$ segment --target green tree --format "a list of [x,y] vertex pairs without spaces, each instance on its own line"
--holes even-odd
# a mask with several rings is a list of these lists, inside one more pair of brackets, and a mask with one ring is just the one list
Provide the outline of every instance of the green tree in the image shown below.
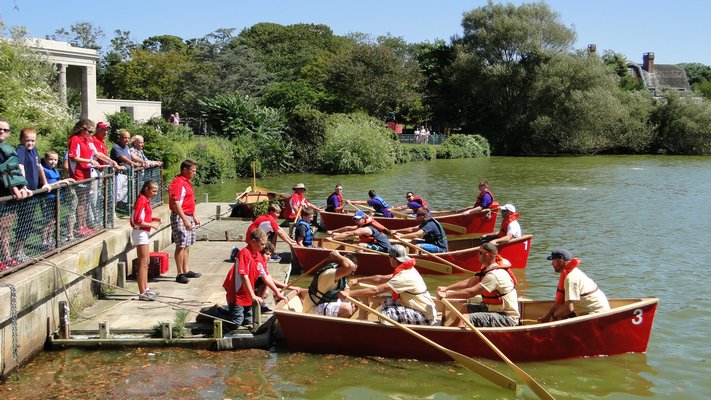
[[637,77],[630,73],[628,66],[629,62],[625,56],[619,53],[617,53],[611,50],[605,50],[602,59],[603,63],[609,68],[618,76],[620,88],[627,90],[640,90],[644,89],[644,85]]
[[658,103],[651,119],[658,127],[658,139],[655,145],[659,153],[706,155],[711,154],[711,105],[707,102],[699,102],[689,97],[682,97],[674,92],[665,92],[664,100]]
[[102,47],[101,43],[104,38],[104,33],[101,27],[95,26],[90,22],[80,22],[70,26],[69,31],[64,28],[60,28],[50,35],[46,35],[47,39],[67,42],[76,47],[86,48],[98,50],[100,51]]

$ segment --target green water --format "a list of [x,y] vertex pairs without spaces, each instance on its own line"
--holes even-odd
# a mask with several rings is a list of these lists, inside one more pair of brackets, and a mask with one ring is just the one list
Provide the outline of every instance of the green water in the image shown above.
[[[553,158],[494,158],[469,160],[443,160],[402,165],[379,175],[363,176],[286,175],[259,180],[258,185],[286,193],[299,181],[309,186],[308,199],[321,206],[337,182],[345,186],[344,198],[365,200],[368,189],[375,189],[391,204],[400,204],[409,189],[424,197],[433,209],[457,208],[473,202],[479,179],[487,178],[499,203],[511,202],[518,208],[523,231],[535,235],[526,275],[525,295],[535,299],[552,297],[557,278],[545,257],[553,248],[566,247],[583,260],[582,267],[610,297],[660,297],[660,303],[647,353],[601,358],[518,364],[559,399],[630,399],[651,398],[696,399],[711,398],[711,384],[707,384],[711,310],[706,277],[711,251],[707,227],[711,213],[711,157],[597,156]],[[282,353],[255,350],[225,353],[197,351],[132,349],[96,352],[68,351],[42,354],[20,372],[20,379],[0,386],[0,398],[37,398],[39,387],[47,398],[224,398],[393,399],[536,398],[520,381],[518,393],[504,392],[454,363],[423,363],[414,361]],[[245,180],[200,188],[199,200],[206,191],[212,201],[229,201],[253,181]],[[484,361],[503,373],[516,377],[503,363]],[[448,277],[428,282],[432,287]]]

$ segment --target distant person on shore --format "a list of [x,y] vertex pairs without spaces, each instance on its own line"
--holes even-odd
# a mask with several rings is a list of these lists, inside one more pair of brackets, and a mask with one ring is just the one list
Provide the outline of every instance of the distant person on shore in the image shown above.
[[375,213],[375,216],[381,216],[389,218],[393,218],[393,214],[390,211],[390,205],[380,196],[376,194],[376,191],[371,189],[368,193],[369,200],[365,201],[359,201],[349,200],[348,203],[355,205],[366,205],[372,207]]
[[343,209],[345,205],[343,199],[342,194],[343,188],[340,184],[336,184],[334,192],[327,198],[327,205],[325,209],[326,212],[343,213]]
[[516,208],[511,204],[505,204],[504,206],[498,207],[502,215],[502,220],[500,229],[497,233],[482,235],[480,239],[481,243],[490,242],[497,244],[505,243],[515,238],[518,238],[522,236],[522,231],[519,222],[516,220],[519,218],[520,214],[516,212]]
[[130,222],[133,228],[132,233],[132,243],[136,246],[138,262],[137,281],[139,292],[139,300],[146,301],[153,301],[158,293],[152,290],[148,286],[148,268],[150,260],[149,253],[149,234],[151,229],[159,229],[161,220],[162,219],[152,216],[151,200],[158,192],[159,188],[157,183],[153,180],[149,180],[144,183],[134,206],[134,211]]
[[266,233],[260,229],[255,229],[250,233],[249,244],[239,252],[234,266],[230,270],[223,283],[223,288],[227,291],[226,298],[229,308],[230,317],[236,328],[243,326],[249,327],[253,324],[252,315],[252,303],[263,304],[263,299],[255,293],[255,284],[258,278],[262,278],[265,284],[273,293],[275,301],[285,300],[284,296],[280,293],[268,272],[261,250],[267,243]]
[[414,215],[418,209],[422,207],[429,209],[426,202],[423,198],[419,196],[415,196],[413,192],[407,192],[405,197],[407,201],[407,204],[390,208],[391,211],[396,210],[394,211],[405,210],[410,210]]
[[193,187],[190,181],[195,177],[197,170],[197,164],[194,160],[186,159],[180,165],[180,174],[169,184],[169,205],[171,212],[170,218],[172,235],[172,240],[175,244],[175,252],[174,257],[177,269],[176,283],[189,284],[189,278],[199,278],[202,274],[190,270],[188,265],[189,259],[189,248],[196,242],[196,229],[201,223],[195,212],[195,200]]
[[340,254],[337,250],[333,250],[329,255],[329,259],[334,260],[316,272],[308,289],[308,296],[305,297],[303,305],[304,312],[321,315],[348,318],[352,316],[355,310],[352,304],[339,298],[339,293],[347,288],[347,279],[355,273],[358,267],[357,260],[353,254],[349,253],[344,256]]
[[387,275],[377,275],[349,280],[349,285],[354,287],[360,284],[366,284],[377,285],[373,287],[355,290],[343,289],[341,296],[349,295],[356,298],[366,299],[379,294],[390,292],[392,296],[385,300],[379,311],[387,317],[404,324],[425,325],[436,325],[436,306],[428,291],[427,287],[422,277],[415,267],[415,259],[409,257],[405,248],[401,245],[393,245],[389,252],[389,261],[394,273]]
[[560,274],[555,297],[555,304],[544,316],[540,318],[540,322],[546,322],[559,320],[611,310],[606,296],[598,287],[584,272],[579,269],[580,259],[575,257],[566,249],[554,250],[547,258],[551,263],[555,272]]
[[432,217],[428,209],[424,207],[420,207],[415,214],[419,225],[412,227],[392,230],[393,235],[399,239],[420,239],[415,241],[418,246],[424,250],[434,253],[448,252],[448,240],[444,229],[438,221]]
[[469,299],[476,296],[481,295],[483,303],[466,303],[461,311],[469,315],[470,320],[473,325],[479,327],[512,327],[518,325],[520,317],[516,287],[517,281],[510,269],[511,263],[499,256],[497,246],[492,243],[486,243],[480,247],[479,256],[483,269],[470,278],[466,278],[448,286],[441,286],[437,288],[437,298]]
[[297,223],[295,227],[295,231],[294,235],[297,245],[302,246],[309,247],[313,247],[313,232],[310,224],[312,220],[313,216],[313,211],[310,209],[303,209],[301,213],[301,217]]
[[474,206],[465,210],[464,214],[469,214],[481,211],[481,210],[490,208],[494,201],[494,197],[490,190],[489,184],[487,180],[483,180],[479,182],[479,188],[480,192],[475,202]]

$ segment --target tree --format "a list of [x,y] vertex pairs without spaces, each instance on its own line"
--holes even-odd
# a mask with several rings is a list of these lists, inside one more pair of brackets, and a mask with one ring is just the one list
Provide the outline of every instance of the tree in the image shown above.
[[94,25],[90,22],[80,22],[70,26],[69,32],[63,28],[56,29],[54,34],[48,35],[45,37],[51,40],[64,41],[69,43],[73,46],[77,47],[93,49],[100,51],[102,47],[101,42],[103,40],[104,36],[103,30],[99,27]]
[[637,77],[630,73],[628,66],[629,62],[625,56],[619,53],[617,53],[611,50],[605,50],[602,59],[603,63],[617,75],[619,79],[619,87],[625,90],[640,90],[644,89],[644,84]]
[[530,123],[536,117],[530,114],[531,90],[541,67],[554,55],[564,53],[570,49],[575,38],[574,32],[560,23],[557,15],[544,3],[523,4],[518,7],[512,4],[495,4],[490,0],[487,5],[465,13],[462,23],[464,34],[453,42],[457,50],[457,56],[448,73],[452,80],[450,84],[459,103],[458,116],[465,131],[481,132],[491,143],[496,154],[516,154],[523,151],[532,134]]

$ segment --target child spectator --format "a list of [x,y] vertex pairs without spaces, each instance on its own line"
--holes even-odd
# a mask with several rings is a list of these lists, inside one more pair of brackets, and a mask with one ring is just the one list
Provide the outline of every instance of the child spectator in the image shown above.
[[[16,151],[19,163],[19,167],[23,174],[27,182],[27,189],[34,191],[40,188],[50,190],[51,186],[47,184],[43,168],[40,167],[40,163],[39,154],[35,146],[37,138],[37,134],[35,128],[22,128],[20,132],[20,144],[16,147]],[[28,261],[29,257],[25,255],[24,250],[25,244],[27,239],[37,225],[34,219],[34,214],[35,207],[27,203],[25,212],[20,214],[18,223],[16,227],[16,237],[15,260],[22,262]]]
[[[42,235],[43,241],[43,246],[46,251],[53,249],[55,246],[55,242],[53,238],[54,233],[53,231],[55,224],[49,222],[56,221],[56,199],[59,197],[53,193],[49,193],[44,199],[44,203],[42,209],[45,224]],[[75,181],[72,178],[62,179],[60,173],[57,169],[58,161],[58,153],[52,150],[48,150],[45,154],[41,164],[48,184],[54,189],[61,183],[70,183]]]
[[[13,147],[3,142],[9,137],[10,131],[10,125],[7,120],[0,118],[0,197],[11,195],[20,200],[32,196],[32,192],[26,188],[27,183],[19,167],[19,161]],[[9,235],[15,219],[15,212],[10,201],[0,202],[0,270],[3,270],[18,263],[10,256],[9,243]]]
[[148,180],[144,184],[134,206],[134,212],[130,222],[133,228],[132,235],[133,242],[136,247],[139,264],[137,274],[137,281],[139,292],[139,300],[146,301],[154,301],[158,293],[148,288],[148,267],[150,259],[149,254],[149,233],[152,228],[157,230],[160,226],[161,218],[152,217],[151,200],[158,192],[158,184],[152,180]]

